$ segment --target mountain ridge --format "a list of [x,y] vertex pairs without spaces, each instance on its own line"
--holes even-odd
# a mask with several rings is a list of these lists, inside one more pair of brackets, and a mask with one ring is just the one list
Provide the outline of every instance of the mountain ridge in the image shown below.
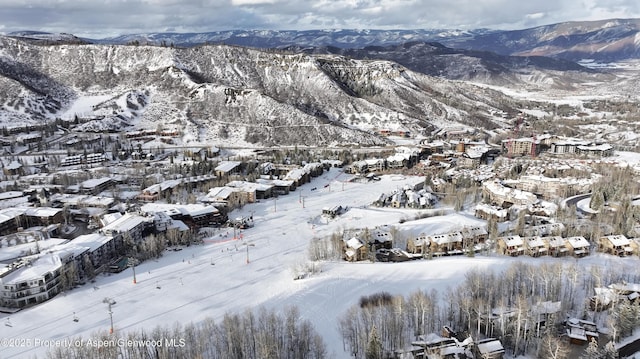
[[[451,82],[411,71],[393,62],[378,60],[358,60],[331,54],[314,55],[269,51],[226,45],[213,45],[185,48],[149,46],[97,45],[38,45],[0,36],[0,61],[5,67],[0,77],[0,105],[0,125],[38,123],[79,116],[86,120],[79,128],[84,131],[104,132],[173,126],[182,129],[184,141],[229,142],[239,145],[301,145],[322,146],[351,144],[366,145],[385,145],[389,141],[375,132],[380,128],[403,129],[414,134],[425,134],[437,127],[482,124],[491,127],[499,126],[488,114],[517,107],[514,100],[496,91],[460,82]],[[46,106],[47,101],[57,101],[58,107]]]
[[[99,44],[145,44],[183,46],[195,46],[205,44],[223,44],[262,48],[277,48],[293,46],[304,47],[333,47],[346,49],[363,48],[369,46],[386,46],[403,44],[409,42],[437,42],[451,48],[479,51],[487,51],[508,56],[545,56],[577,62],[583,59],[612,62],[640,57],[640,19],[630,18],[618,18],[589,21],[571,21],[513,30],[472,29],[468,30],[442,29],[385,30],[369,29],[297,30],[233,30],[198,33],[187,33],[155,32],[135,34],[127,34],[99,39],[83,39],[67,34],[57,41],[81,41]],[[46,41],[47,37],[40,33],[35,35],[31,32],[15,32],[7,35],[34,41]]]

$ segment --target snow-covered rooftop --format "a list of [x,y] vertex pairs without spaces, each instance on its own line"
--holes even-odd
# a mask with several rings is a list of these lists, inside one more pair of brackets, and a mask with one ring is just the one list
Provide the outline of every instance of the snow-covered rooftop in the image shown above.
[[5,284],[17,284],[25,281],[42,279],[46,274],[54,271],[60,268],[62,265],[61,259],[57,253],[52,253],[28,258],[30,264],[23,266],[0,279],[0,283]]

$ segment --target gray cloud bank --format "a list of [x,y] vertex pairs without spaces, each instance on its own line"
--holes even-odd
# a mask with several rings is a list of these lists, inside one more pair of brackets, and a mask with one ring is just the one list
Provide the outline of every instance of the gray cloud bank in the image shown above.
[[479,28],[510,29],[525,28],[565,21],[597,20],[611,18],[631,18],[640,17],[640,2],[632,0],[539,0],[532,2],[523,2],[508,0],[318,0],[314,1],[284,0],[30,0],[3,0],[0,4],[0,32],[6,33],[21,30],[35,30],[51,32],[65,32],[87,37],[100,38],[123,34],[151,32],[199,32],[241,29],[269,29],[292,30],[323,29],[475,29]]

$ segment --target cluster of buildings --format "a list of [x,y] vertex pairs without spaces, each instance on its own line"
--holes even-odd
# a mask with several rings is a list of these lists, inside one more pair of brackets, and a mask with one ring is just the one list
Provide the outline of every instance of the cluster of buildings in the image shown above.
[[345,172],[353,174],[378,173],[390,169],[410,168],[416,164],[427,152],[427,148],[423,147],[419,148],[401,147],[395,147],[395,153],[384,158],[370,158],[354,162],[345,168]]
[[[79,283],[83,283],[102,272],[120,271],[126,268],[129,256],[136,255],[131,253],[131,246],[140,246],[148,234],[157,233],[165,233],[171,230],[191,233],[200,226],[209,226],[217,223],[219,212],[215,207],[201,204],[179,205],[169,205],[149,204],[142,207],[141,211],[135,213],[129,212],[122,214],[118,212],[106,214],[100,217],[99,229],[93,233],[80,235],[70,240],[57,240],[48,236],[52,233],[43,233],[32,241],[14,245],[28,248],[27,255],[22,255],[12,258],[3,258],[4,265],[0,269],[0,307],[18,309],[45,301]],[[52,223],[57,229],[60,223]],[[57,244],[49,246],[50,240]],[[54,213],[60,213],[61,209],[56,209]],[[14,234],[1,239],[10,238]]]
[[440,335],[435,333],[418,336],[417,340],[411,342],[412,347],[411,352],[413,358],[418,359],[444,358],[473,359],[477,358],[484,359],[503,359],[505,350],[500,340],[493,338],[488,338],[476,341],[469,337],[461,341],[456,338],[449,328],[445,327]]
[[[168,242],[173,233],[193,239],[199,229],[224,224],[227,220],[227,214],[230,210],[261,199],[288,194],[299,186],[322,174],[326,167],[333,164],[310,163],[303,166],[275,165],[263,168],[264,172],[256,181],[230,180],[222,187],[213,186],[220,180],[241,172],[244,164],[238,161],[222,161],[214,170],[215,174],[189,177],[161,181],[127,197],[126,204],[117,194],[121,181],[116,175],[88,179],[59,188],[62,193],[41,189],[34,202],[38,207],[25,206],[0,209],[0,254],[0,291],[0,307],[12,311],[46,301],[61,292],[93,278],[97,273],[123,270],[128,266],[129,258],[140,255],[132,252],[132,247],[139,248],[150,246],[146,241],[150,238],[162,238]],[[170,204],[163,200],[178,191],[195,188],[197,186],[212,187],[193,204]],[[75,233],[78,221],[83,222],[92,233],[79,235]],[[88,156],[77,156],[76,164],[86,163]],[[16,200],[18,192],[5,200]],[[160,233],[167,235],[150,237],[149,235]],[[35,236],[20,235],[34,232]]]
[[65,166],[84,165],[82,164],[90,165],[103,163],[107,159],[103,153],[91,153],[84,155],[84,154],[69,156],[64,158],[60,163],[61,166]]
[[343,259],[347,261],[352,262],[367,260],[371,258],[371,255],[375,255],[377,251],[384,250],[390,250],[393,246],[393,237],[389,226],[381,226],[375,228],[372,230],[367,229],[363,230],[347,231],[343,233],[342,246]]
[[453,163],[458,168],[466,168],[468,169],[477,168],[482,164],[486,164],[488,160],[494,158],[499,155],[500,150],[489,145],[484,141],[474,141],[467,139],[451,139],[447,141],[439,140],[422,143],[422,148],[430,154],[427,158],[427,164],[432,165],[440,165],[446,167],[450,167]]
[[518,235],[511,235],[497,238],[497,251],[502,254],[511,256],[528,255],[533,257],[537,257],[547,255],[558,257],[566,256],[583,257],[589,254],[591,245],[584,237],[578,236],[565,238],[560,236],[551,236],[547,237],[539,236],[522,237]]
[[420,180],[412,185],[407,185],[390,193],[382,193],[374,203],[373,201],[373,205],[379,207],[406,208],[420,209],[431,208],[438,200],[437,196],[426,188],[424,188],[424,180]]
[[538,136],[502,140],[502,152],[510,156],[529,156],[534,157],[538,155],[544,150],[548,153],[557,155],[570,154],[600,157],[604,157],[613,155],[613,147],[609,144],[590,141],[548,134],[543,134]]
[[472,227],[465,227],[460,230],[437,234],[422,234],[415,238],[410,238],[407,243],[407,252],[414,254],[418,254],[422,256],[456,255],[465,253],[465,251],[470,251],[477,252],[481,250],[483,245],[488,238],[488,233],[486,227],[482,226],[474,226]]
[[[400,261],[438,256],[458,255],[476,253],[489,248],[489,234],[485,226],[467,226],[461,229],[444,233],[424,234],[407,239],[406,249],[393,248],[389,229],[385,227],[378,227],[365,235],[361,232],[354,236],[345,237],[342,248],[344,260],[355,261],[370,260],[372,251],[376,251],[376,259],[380,261]],[[593,243],[581,236],[562,237],[565,226],[561,223],[549,223],[525,228],[522,236],[516,234],[497,237],[495,241],[495,251],[500,254],[511,256],[527,255],[533,257],[547,256],[557,257],[572,256],[576,258],[581,258],[587,256],[594,250],[621,257],[635,255],[640,255],[640,238],[629,239],[622,235],[610,235],[602,236]]]

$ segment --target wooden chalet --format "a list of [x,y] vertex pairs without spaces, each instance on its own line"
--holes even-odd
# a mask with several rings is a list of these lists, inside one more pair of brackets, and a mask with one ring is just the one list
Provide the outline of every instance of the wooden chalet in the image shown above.
[[525,237],[523,240],[525,249],[527,254],[533,257],[537,257],[548,254],[548,244],[542,237],[538,236],[533,236],[531,237]]
[[583,345],[593,340],[597,342],[599,338],[599,334],[597,328],[596,323],[590,321],[582,320],[574,318],[569,318],[566,322],[566,332],[569,339],[570,343],[579,345]]
[[430,242],[431,253],[435,255],[442,255],[463,254],[463,240],[462,233],[458,231],[443,234],[431,235],[426,238]]
[[488,238],[488,232],[486,226],[474,226],[472,227],[464,227],[461,231],[462,236],[465,243],[470,244],[477,244],[484,243]]
[[609,236],[604,236],[599,239],[599,249],[603,252],[611,254],[622,257],[633,254],[633,248],[630,241],[626,236],[622,235],[607,235]]
[[368,250],[367,246],[363,241],[355,237],[353,237],[343,242],[343,249],[344,259],[348,261],[353,262],[360,261],[368,259]]
[[573,236],[575,237],[570,237],[566,239],[567,243],[566,243],[568,250],[569,248],[569,253],[575,257],[582,257],[587,256],[590,252],[590,244],[584,237],[580,236]]
[[429,252],[430,242],[427,235],[421,233],[418,237],[414,238],[410,238],[407,242],[407,252],[414,254],[425,254]]
[[549,255],[556,257],[562,257],[567,255],[570,253],[568,248],[566,239],[560,236],[553,236],[549,237],[543,237],[546,239],[549,246]]
[[522,238],[518,235],[512,235],[514,236],[501,237],[497,239],[498,247],[499,251],[503,254],[513,256],[517,256],[521,255],[525,253],[525,249],[524,244]]

